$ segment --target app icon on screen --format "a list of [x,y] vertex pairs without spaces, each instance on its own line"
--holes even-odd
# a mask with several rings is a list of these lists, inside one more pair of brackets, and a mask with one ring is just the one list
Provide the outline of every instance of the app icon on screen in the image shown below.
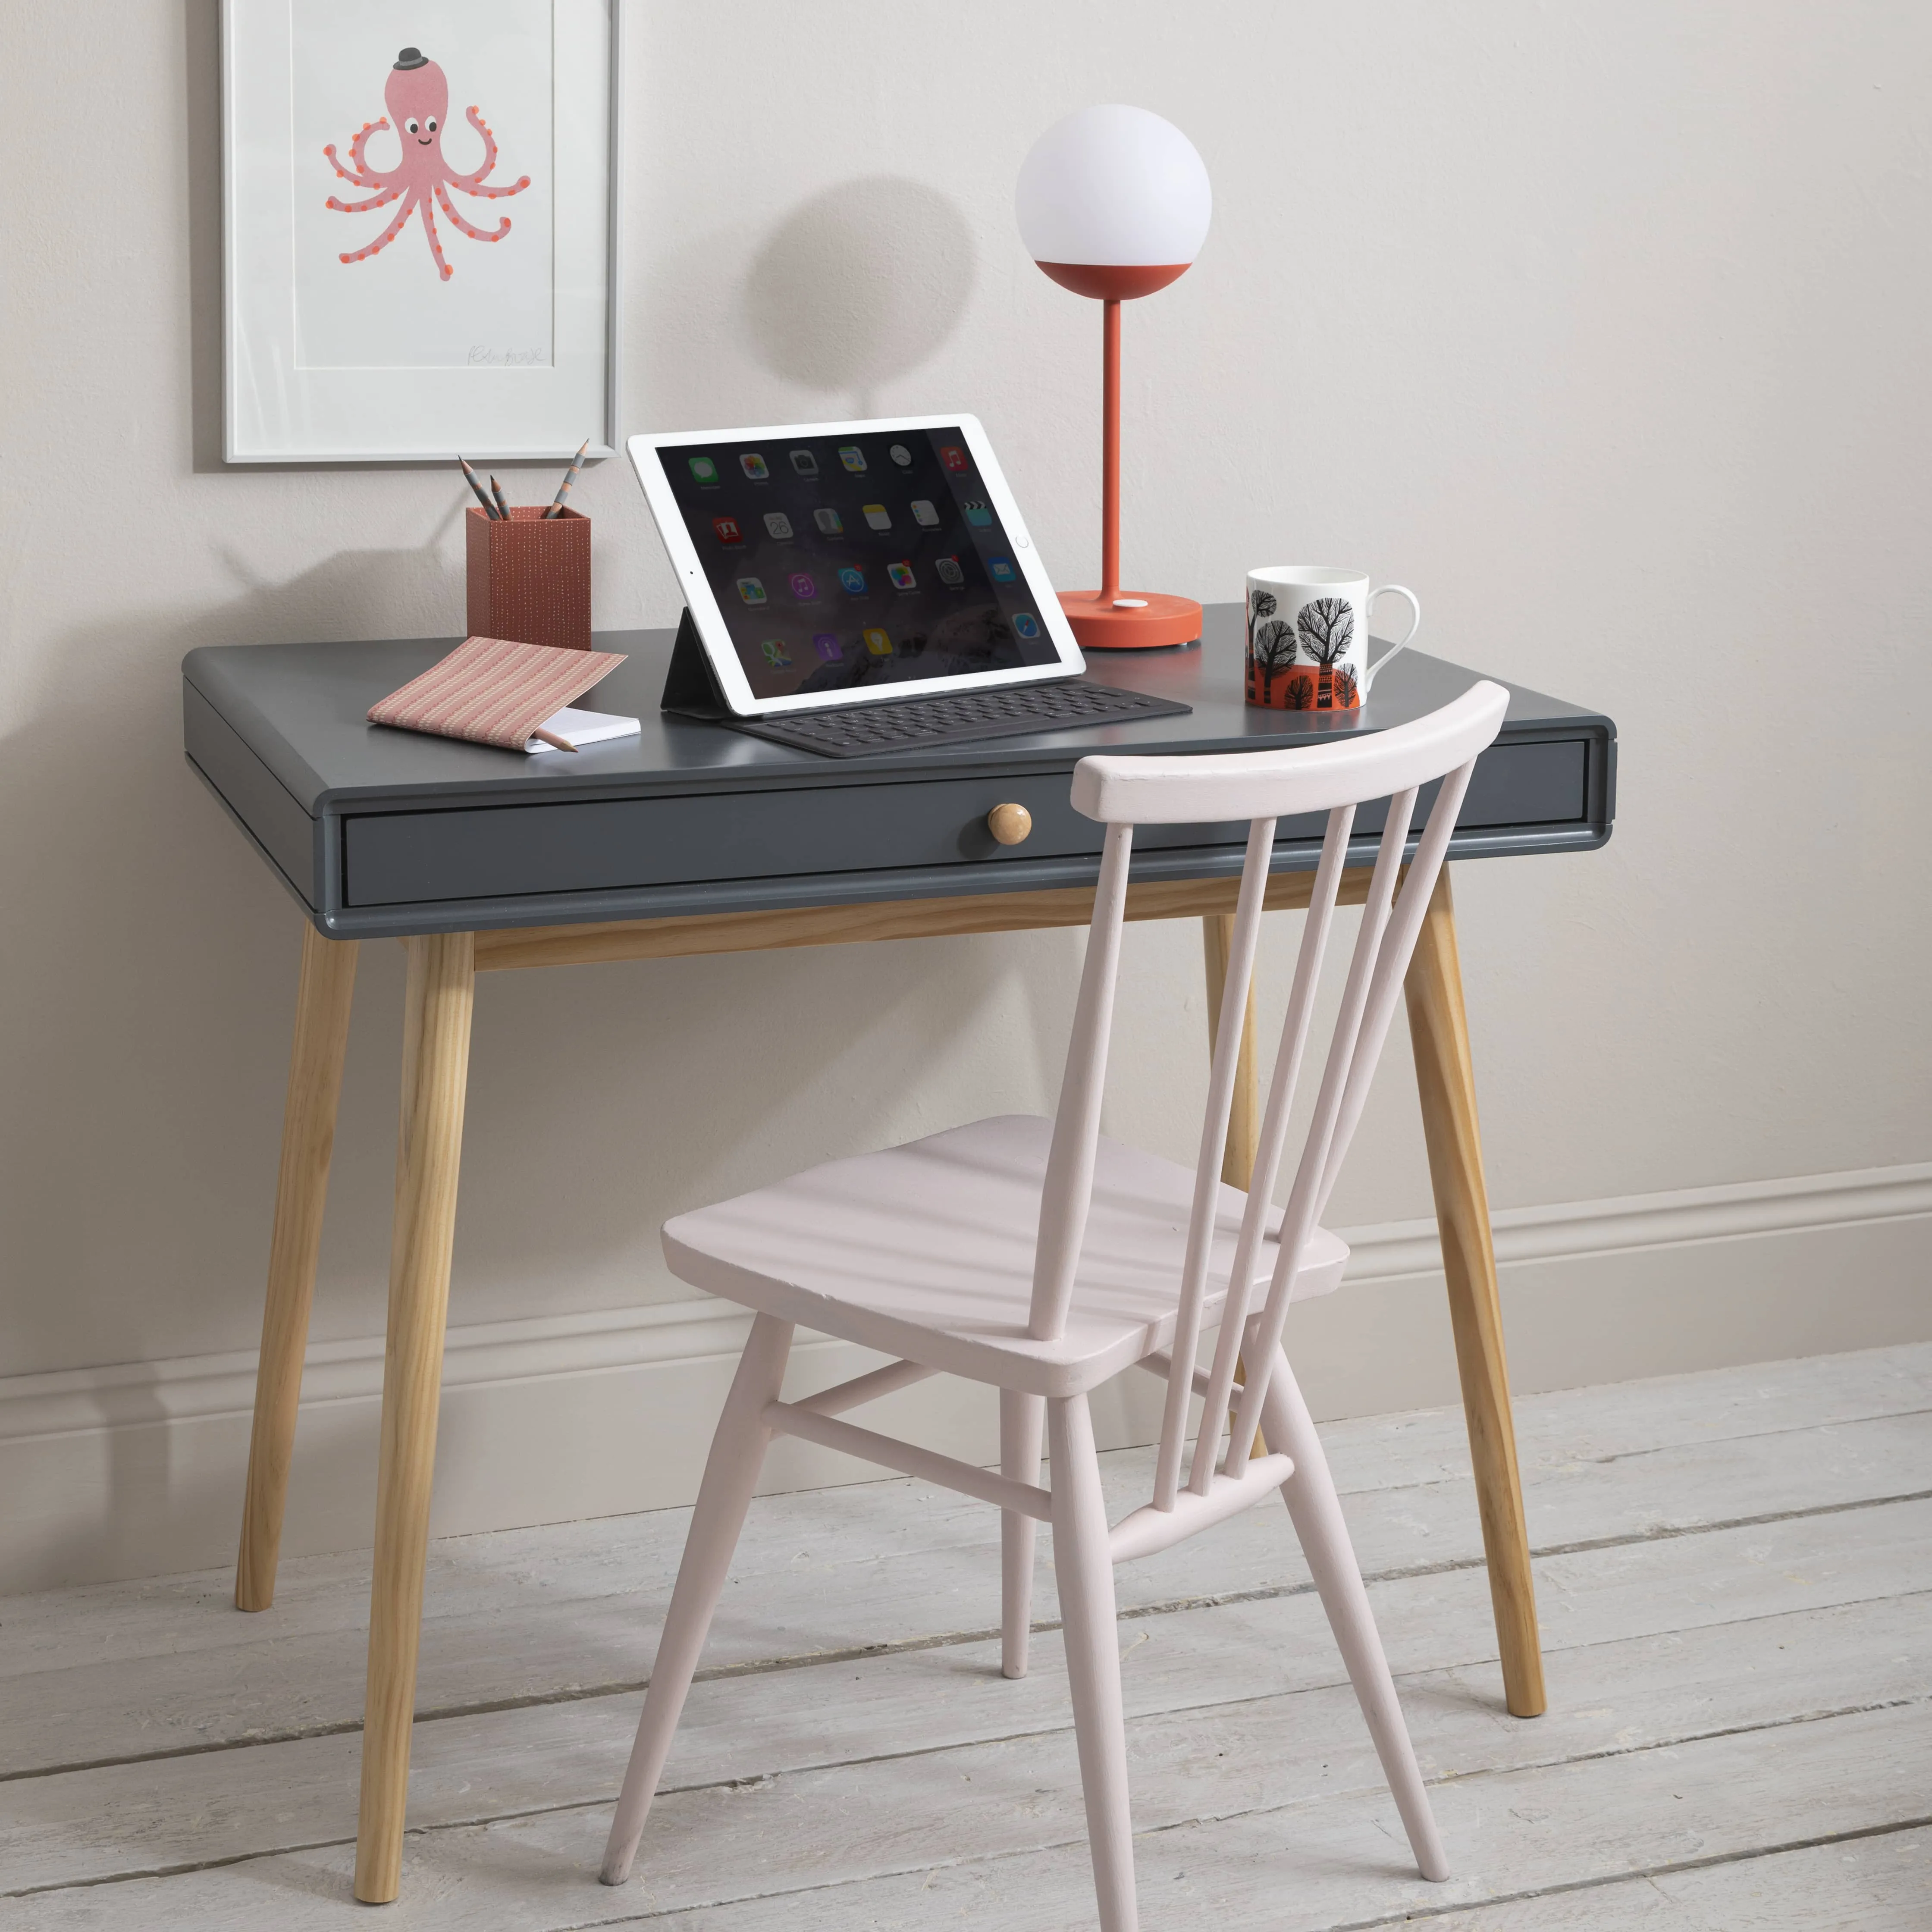
[[814,519],[818,530],[827,536],[836,536],[844,534],[844,525],[840,514],[835,508],[821,508],[814,511]]
[[866,628],[862,634],[867,650],[872,656],[882,658],[892,655],[892,643],[886,631],[880,628]]
[[970,462],[964,448],[957,446],[945,446],[940,452],[942,463],[947,471],[955,473],[964,473],[970,469]]
[[769,639],[763,641],[760,646],[762,654],[769,665],[774,668],[789,668],[792,662],[783,640]]
[[838,638],[834,633],[814,634],[812,641],[814,650],[820,658],[825,662],[836,662],[842,656],[842,649]]
[[789,580],[790,587],[794,596],[802,601],[808,601],[816,596],[816,586],[814,580],[808,573],[798,572],[791,574]]
[[862,506],[862,512],[868,525],[874,530],[884,531],[890,529],[891,522],[890,514],[885,506],[878,502]]
[[894,586],[902,590],[909,590],[916,588],[916,577],[908,562],[899,561],[890,563],[887,567],[889,577]]
[[769,472],[765,460],[760,453],[742,453],[740,460],[742,469],[748,479],[760,481],[767,480]]
[[795,472],[802,477],[812,477],[818,475],[818,466],[814,452],[807,448],[794,448],[790,453],[790,460]]
[[748,606],[762,606],[766,601],[766,594],[760,580],[754,575],[738,578],[736,581],[737,590],[743,602]]
[[916,522],[922,527],[932,528],[938,527],[941,519],[932,502],[927,500],[914,500],[910,506]]
[[1017,572],[1010,559],[1002,555],[988,558],[987,566],[989,574],[995,582],[1011,583],[1017,580]]
[[1030,614],[1022,612],[1015,615],[1012,620],[1016,636],[1025,640],[1036,639],[1040,634],[1040,626],[1036,618]]
[[893,462],[902,468],[910,468],[914,460],[910,448],[902,443],[895,443],[890,447],[889,454]]
[[944,556],[934,560],[934,568],[943,584],[956,587],[964,583],[964,572],[956,556]]
[[990,526],[993,520],[990,508],[984,501],[976,500],[966,502],[962,506],[968,524],[981,527]]
[[842,567],[838,572],[839,581],[842,588],[853,595],[863,595],[866,590],[866,580],[862,570],[855,567]]
[[688,467],[693,479],[700,485],[715,485],[719,480],[716,464],[712,459],[704,456],[695,456],[688,459]]
[[728,546],[740,545],[745,540],[738,520],[730,517],[718,517],[712,519],[714,532],[721,544]]
[[838,452],[843,466],[848,472],[856,474],[865,472],[867,468],[866,460],[862,449],[856,446],[842,446]]
[[771,512],[764,514],[763,522],[768,534],[775,539],[783,541],[791,538],[794,532],[788,516],[782,512]]

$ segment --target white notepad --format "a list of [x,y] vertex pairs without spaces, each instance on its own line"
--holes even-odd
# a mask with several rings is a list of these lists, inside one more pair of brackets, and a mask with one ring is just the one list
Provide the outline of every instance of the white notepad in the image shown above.
[[[580,748],[589,744],[638,734],[641,728],[638,718],[566,706],[543,721],[542,728]],[[569,755],[556,752],[556,748],[532,736],[526,741],[524,749],[530,753],[551,752],[557,755]]]

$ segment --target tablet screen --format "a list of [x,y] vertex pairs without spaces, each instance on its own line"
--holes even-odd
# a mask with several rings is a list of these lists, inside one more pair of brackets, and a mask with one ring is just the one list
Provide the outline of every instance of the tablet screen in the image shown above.
[[944,428],[826,437],[783,434],[756,443],[661,445],[656,451],[754,697],[764,699],[1054,664],[1058,657],[962,432]]

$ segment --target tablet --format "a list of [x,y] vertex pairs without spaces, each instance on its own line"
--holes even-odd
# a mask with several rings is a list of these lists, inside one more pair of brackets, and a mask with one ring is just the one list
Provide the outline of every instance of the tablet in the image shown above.
[[722,694],[734,715],[755,718],[881,700],[1066,679],[1084,668],[1080,651],[977,418],[956,415],[634,436],[626,446]]

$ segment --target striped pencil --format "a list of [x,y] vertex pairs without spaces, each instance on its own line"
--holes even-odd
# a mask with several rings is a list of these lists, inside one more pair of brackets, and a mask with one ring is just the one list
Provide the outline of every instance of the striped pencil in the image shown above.
[[490,490],[495,500],[501,519],[506,520],[510,520],[510,511],[498,480],[492,475],[489,480]]
[[458,460],[467,482],[490,519],[498,520],[498,512],[480,480],[466,460],[459,455]]
[[556,517],[565,506],[566,500],[580,471],[589,444],[586,438],[580,446],[551,504],[543,514],[546,520]]

